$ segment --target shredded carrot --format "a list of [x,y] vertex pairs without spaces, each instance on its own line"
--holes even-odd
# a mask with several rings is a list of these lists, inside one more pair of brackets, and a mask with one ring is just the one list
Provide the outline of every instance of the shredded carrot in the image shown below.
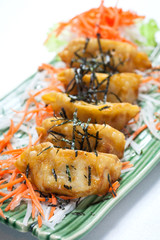
[[13,173],[14,170],[9,170],[8,169],[0,171],[0,176],[2,176],[7,173]]
[[[42,197],[37,197],[38,201],[42,202],[46,202],[46,198]],[[29,195],[24,195],[23,198],[30,199],[32,200],[32,197]],[[51,203],[52,201],[51,197],[50,199],[49,197],[48,202]]]
[[13,150],[12,143],[11,145],[10,140],[7,145],[7,149],[9,150]]
[[[48,220],[54,215],[54,210],[55,212],[56,207],[52,207],[50,213]],[[57,200],[52,193],[52,204],[56,205],[57,204]]]
[[0,209],[0,216],[5,219],[6,219],[6,218],[1,208]]
[[98,8],[94,8],[75,16],[67,22],[63,22],[59,23],[59,26],[49,34],[45,42],[45,45],[49,40],[53,34],[56,34],[56,36],[60,35],[66,27],[70,27],[71,32],[75,33],[80,37],[88,37],[93,38],[97,37],[97,33],[101,34],[101,38],[107,39],[111,39],[119,41],[124,41],[133,44],[121,36],[119,29],[122,26],[128,26],[134,24],[136,19],[144,19],[144,16],[139,16],[136,14],[130,11],[124,11],[120,8],[114,7],[105,7],[104,4],[104,0],[102,0],[100,5]]
[[[17,175],[17,173],[20,171],[17,169],[15,169],[12,174],[9,182],[10,182],[14,181]],[[11,191],[12,187],[8,187],[7,190],[10,191]]]
[[0,191],[0,196],[4,196],[3,197],[7,195],[8,194]]
[[139,118],[139,112],[134,118],[134,120],[133,121],[128,123],[128,125],[134,124],[138,122]]
[[126,161],[128,162],[122,162],[122,170],[127,169],[133,167],[133,164],[129,162],[131,161]]
[[[19,178],[11,182],[4,184],[0,186],[0,189],[11,187],[18,183],[20,183],[25,179],[22,177],[20,178]],[[0,198],[0,200],[1,200],[1,199]]]
[[5,195],[4,197],[0,199],[0,203],[2,203],[6,200],[15,195],[23,186],[24,185],[20,185],[20,186],[16,188],[16,189],[11,192],[7,194],[6,193],[6,197]]
[[37,208],[41,214],[43,217],[44,215],[44,213],[39,201],[33,189],[32,185],[28,179],[25,175],[26,174],[21,173],[25,180],[28,187],[30,191],[30,193],[32,200]]
[[38,216],[38,225],[40,229],[42,226],[42,218],[40,214]]
[[160,130],[160,123],[159,121],[156,125],[156,129],[159,130]]
[[1,184],[8,180],[8,178],[1,180],[0,183]]
[[32,219],[35,219],[35,205],[33,201],[32,202]]
[[28,147],[29,149],[32,145],[32,135],[29,133],[28,132],[29,138],[29,142]]
[[18,194],[17,195],[14,200],[10,206],[10,210],[14,210],[16,208],[14,207],[18,207],[17,206],[20,202],[22,198],[23,200],[23,195],[29,192],[27,188],[26,190],[25,190]]
[[17,132],[24,121],[26,116],[27,111],[31,102],[31,99],[28,99],[26,105],[25,111],[23,116],[20,122],[15,126],[14,125],[13,120],[11,120],[11,125],[9,130],[7,134],[4,135],[4,139],[0,140],[0,151],[1,153],[4,148],[5,147],[6,147],[8,143],[14,134]]
[[147,125],[145,124],[143,125],[133,133],[133,139],[135,139],[143,130],[147,128]]
[[[116,192],[120,185],[120,184],[117,180],[116,183],[115,181],[109,189],[108,192],[112,193],[112,196],[115,197]],[[114,191],[114,195],[113,193]]]
[[149,76],[145,78],[142,80],[142,83],[146,83],[154,79],[152,78],[154,77]]
[[57,73],[62,71],[63,70],[65,69],[63,68],[56,68],[50,64],[43,64],[37,69],[40,71],[46,70],[47,72],[48,73],[52,73],[50,74],[54,73]]
[[20,185],[20,186],[18,190],[11,201],[5,209],[5,211],[9,211],[11,208],[12,206],[12,210],[15,208],[20,200],[21,196],[21,193],[25,191],[26,190],[26,186],[27,185],[24,184]]
[[2,155],[11,154],[11,155],[15,155],[19,154],[19,155],[27,148],[23,148],[19,149],[15,149],[6,151],[0,154]]

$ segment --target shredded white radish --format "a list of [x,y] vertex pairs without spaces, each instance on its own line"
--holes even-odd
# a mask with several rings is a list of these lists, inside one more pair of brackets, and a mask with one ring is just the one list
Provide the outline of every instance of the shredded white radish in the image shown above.
[[139,156],[141,154],[141,150],[139,145],[134,141],[133,140],[130,144],[131,146],[135,151]]
[[142,110],[143,115],[143,119],[145,123],[155,138],[159,139],[160,141],[160,135],[159,135],[155,126],[154,120],[149,117],[149,114],[147,115],[145,110]]
[[121,174],[132,171],[136,170],[135,169],[135,167],[130,167],[132,168],[129,168],[121,170]]
[[23,223],[26,227],[27,226],[29,218],[30,218],[32,211],[32,205],[31,200],[28,200],[26,213],[24,219],[23,218]]
[[42,221],[44,225],[45,225],[53,229],[54,229],[55,225],[59,223],[63,220],[66,215],[75,209],[76,203],[74,202],[73,202],[69,203],[69,204],[65,206],[64,210],[62,209],[56,209],[54,213],[54,216],[48,221],[44,220]]
[[144,101],[149,101],[154,103],[158,105],[160,104],[160,100],[158,100],[148,95],[147,95],[140,93],[138,97],[139,100]]
[[126,140],[125,149],[130,145],[133,140],[133,135],[132,135]]

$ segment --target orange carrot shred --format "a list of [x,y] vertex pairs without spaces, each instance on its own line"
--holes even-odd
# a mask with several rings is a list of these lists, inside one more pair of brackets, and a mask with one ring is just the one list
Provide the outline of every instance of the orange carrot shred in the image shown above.
[[159,121],[156,125],[156,129],[159,130],[160,130],[160,123]]
[[128,162],[122,162],[122,170],[127,169],[133,167],[133,164],[129,162],[131,161],[126,161]]
[[0,203],[4,203],[3,202],[11,197],[16,194],[19,190],[20,188],[21,190],[22,186],[21,184],[20,186],[16,188],[16,189],[11,192],[7,194],[6,193],[6,197],[5,195],[4,197],[0,199]]
[[143,130],[147,128],[147,125],[145,124],[143,125],[139,128],[133,133],[133,139],[135,139]]
[[32,202],[32,219],[35,219],[35,205],[33,201]]
[[[52,207],[50,213],[48,220],[54,215],[54,210],[55,212],[56,207]],[[57,204],[57,200],[52,193],[52,204],[56,205]]]
[[17,205],[17,203],[20,199],[22,191],[23,193],[25,189],[26,191],[26,186],[27,185],[23,184],[21,185],[20,185],[18,190],[11,201],[5,209],[5,211],[7,211],[11,209],[11,205],[12,207],[12,211]]
[[0,209],[0,216],[5,219],[6,219],[6,217],[3,212],[1,208]]
[[39,214],[38,217],[38,225],[40,229],[42,226],[42,218]]
[[[11,187],[16,184],[19,183],[20,183],[25,179],[22,177],[20,178],[19,178],[11,182],[4,184],[0,186],[0,189]],[[0,200],[1,202],[1,198]]]
[[31,197],[32,200],[37,208],[41,214],[43,217],[44,215],[44,213],[39,201],[33,189],[32,185],[28,179],[25,175],[25,174],[22,173],[22,175],[26,181],[26,183],[30,191]]
[[139,16],[136,14],[130,11],[123,11],[122,9],[115,7],[105,7],[104,4],[104,0],[102,0],[100,5],[98,8],[94,8],[75,16],[67,22],[63,22],[59,23],[59,26],[50,33],[49,34],[45,42],[45,44],[47,43],[54,33],[57,37],[58,36],[62,33],[65,28],[69,26],[70,27],[70,31],[75,33],[80,37],[88,37],[93,38],[97,37],[97,33],[101,34],[101,38],[107,39],[111,39],[119,41],[123,41],[128,42],[133,45],[131,42],[121,36],[119,29],[119,27],[124,26],[128,26],[134,24],[136,19],[142,19],[145,17],[143,16]]
[[[108,192],[112,193],[112,196],[115,197],[116,192],[120,185],[120,184],[117,180],[116,183],[115,181],[109,189]],[[114,191],[114,195],[113,193]]]
[[4,196],[3,197],[7,195],[8,194],[0,191],[0,196]]
[[[15,169],[12,174],[9,182],[10,182],[14,181],[17,175],[17,173],[20,171],[16,171],[19,169]],[[12,187],[8,187],[7,190],[10,191],[11,191]]]
[[11,145],[10,140],[7,145],[7,149],[9,150],[13,150],[12,143]]

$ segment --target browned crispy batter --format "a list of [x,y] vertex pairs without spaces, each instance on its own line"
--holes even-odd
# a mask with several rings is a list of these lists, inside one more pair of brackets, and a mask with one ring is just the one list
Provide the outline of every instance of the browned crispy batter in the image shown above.
[[[114,154],[121,158],[123,157],[124,150],[125,144],[125,139],[124,134],[113,128],[108,125],[90,124],[83,123],[81,124],[77,124],[75,131],[75,145],[76,149],[80,150],[91,151],[95,151],[106,153]],[[48,118],[43,121],[42,126],[36,128],[39,136],[42,133],[41,142],[48,141],[52,143],[55,146],[63,148],[71,148],[71,144],[73,139],[73,121],[66,123],[66,120],[62,120],[57,118]],[[85,130],[87,130],[87,134],[86,136]],[[69,140],[70,142],[64,140],[63,139]],[[95,137],[98,133],[97,138]],[[88,139],[89,145],[87,142]]]
[[27,166],[29,166],[29,178],[32,183],[42,192],[47,193],[56,193],[61,195],[65,195],[73,197],[82,197],[95,194],[100,195],[106,194],[109,188],[108,176],[111,182],[115,181],[120,177],[122,165],[117,156],[110,154],[99,153],[97,157],[94,153],[78,151],[78,155],[76,158],[74,150],[65,150],[61,149],[57,150],[51,143],[47,142],[41,144],[34,146],[29,149],[25,150],[15,164],[18,169],[22,172],[25,173]]
[[60,111],[63,107],[66,112],[68,118],[71,119],[73,118],[73,114],[77,108],[77,115],[78,117],[81,121],[86,122],[90,119],[91,119],[90,123],[107,124],[119,130],[124,128],[124,127],[128,122],[131,119],[136,116],[140,109],[137,105],[132,105],[128,103],[109,103],[96,105],[85,103],[87,102],[80,101],[70,102],[71,99],[67,96],[67,94],[56,92],[51,92],[42,96],[43,101],[47,104],[51,104],[54,111]]
[[[115,74],[110,77],[109,82],[109,87],[107,97],[107,101],[110,102],[119,102],[119,101],[116,96],[118,96],[122,102],[126,102],[133,103],[137,98],[138,94],[138,90],[141,78],[141,75],[139,75],[135,73],[118,73],[120,74]],[[71,68],[63,71],[58,74],[58,80],[62,82],[64,85],[66,89],[69,83],[70,83],[68,90],[71,89],[70,94],[76,95],[77,93],[77,86],[76,84],[74,88],[73,85],[76,82],[71,80],[73,80],[75,76],[75,72],[73,68]],[[108,74],[100,73],[96,73],[96,77],[99,85],[101,86],[97,89],[100,90],[104,90],[106,89],[107,81]],[[82,80],[84,85],[85,84],[88,88],[90,83],[91,78],[91,74],[88,74],[84,75]],[[98,100],[102,100],[103,102],[104,93],[99,93],[97,94]],[[94,88],[98,86],[96,81],[95,80],[95,84]]]
[[[113,66],[117,66],[119,67],[117,69],[121,72],[134,72],[136,68],[137,69],[143,71],[151,67],[151,63],[148,58],[147,54],[140,52],[134,47],[131,44],[122,42],[104,39],[100,39],[102,50],[105,54],[108,50],[112,51],[113,59],[111,62],[112,67]],[[85,52],[85,54],[83,50],[85,46],[86,40],[83,38],[79,38],[71,41],[68,45],[63,51],[59,53],[59,55],[63,61],[67,63],[67,65],[70,65],[72,59],[77,59],[76,55],[75,57],[75,52],[77,52],[80,56],[85,57],[88,59],[93,59],[93,57],[97,59],[98,63],[102,61],[100,56],[99,47],[97,39],[90,39]],[[77,63],[73,63],[74,64],[72,65],[77,67],[81,64]],[[121,61],[124,64],[120,64]]]

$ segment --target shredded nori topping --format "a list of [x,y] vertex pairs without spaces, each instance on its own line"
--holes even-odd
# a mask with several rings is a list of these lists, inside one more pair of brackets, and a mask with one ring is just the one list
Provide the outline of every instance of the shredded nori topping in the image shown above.
[[72,164],[71,166],[75,171],[76,169]]
[[118,95],[112,92],[107,93],[110,94],[114,95],[119,102],[122,103],[122,101]]
[[[78,150],[80,150],[92,152],[92,151],[96,152],[96,149],[98,145],[98,141],[102,139],[103,138],[99,138],[99,131],[95,132],[95,134],[91,134],[88,130],[89,124],[91,120],[92,119],[88,119],[87,123],[85,123],[79,120],[77,116],[77,108],[73,114],[73,118],[72,120],[57,118],[55,120],[51,120],[51,122],[54,122],[53,126],[51,127],[50,128],[47,132],[52,135],[53,139],[52,140],[55,148],[60,148],[62,147],[58,145],[60,141],[61,142],[65,142],[66,143],[64,147],[62,148],[67,149],[71,149],[75,151],[75,157],[79,156],[78,155]],[[71,123],[73,124],[72,133],[72,137],[69,139],[62,133],[57,130],[59,129],[54,130],[54,127],[57,127],[62,126],[69,123]],[[96,141],[95,142],[95,147],[91,146],[91,144],[90,142],[93,137]],[[61,121],[59,124],[58,121],[62,120]]]
[[56,131],[50,130],[47,132],[53,135],[55,134],[60,136],[64,138],[65,138],[65,135]]
[[73,212],[72,215],[80,216],[84,216],[86,214],[83,212]]
[[72,186],[64,185],[65,188],[69,190],[73,189],[72,188]]
[[112,192],[115,197],[116,197],[116,193],[114,192],[112,184],[111,185],[110,175],[108,173],[108,181],[111,188],[112,188]]
[[50,197],[51,199],[51,194],[45,194],[38,190],[34,190],[39,193],[40,193],[40,197],[44,197],[47,202]]
[[36,221],[32,223],[29,227],[29,231],[31,231],[31,233],[33,229],[38,223],[38,221]]
[[26,176],[28,179],[29,173],[29,169],[30,171],[29,164],[27,164],[26,172]]
[[88,166],[88,186],[91,186],[91,168],[92,167]]
[[51,146],[48,147],[44,149],[39,153],[36,155],[38,156],[45,151],[53,147]]
[[50,204],[47,206],[53,207],[57,207],[59,205],[54,204]]
[[102,107],[98,110],[101,111],[102,111],[102,110],[110,108],[110,106],[106,106]]
[[53,167],[52,172],[53,173],[56,183],[57,181],[57,176],[54,168]]
[[69,165],[66,165],[66,173],[68,176],[68,181],[71,182],[72,180],[71,181],[71,176],[70,172]]
[[[94,104],[98,104],[99,101],[98,96],[99,92],[104,94],[103,99],[104,104],[107,100],[108,90],[110,81],[110,77],[114,74],[119,72],[118,70],[118,66],[124,63],[119,58],[119,62],[116,66],[114,59],[115,50],[114,49],[104,52],[102,49],[100,38],[100,34],[97,34],[97,40],[99,51],[100,58],[99,56],[95,56],[87,51],[88,44],[90,40],[91,39],[87,38],[83,49],[78,49],[74,54],[76,58],[73,58],[71,62],[71,68],[73,64],[74,63],[78,63],[80,64],[79,68],[75,68],[75,75],[73,79],[71,80],[66,89],[66,93],[70,96],[71,102],[78,101],[83,101]],[[105,73],[109,74],[108,75],[100,84],[96,76],[96,72]],[[84,75],[88,73],[92,74],[91,75],[89,86],[87,86],[85,82],[83,80]],[[71,93],[74,88],[77,88],[77,94],[76,96],[71,94]],[[101,85],[105,83],[107,87],[103,90],[101,90]]]
[[65,110],[62,106],[60,114],[62,118],[67,119],[67,115]]
[[61,198],[56,195],[55,197],[56,197],[58,204],[58,205],[62,210],[65,209],[65,206],[70,203],[70,200],[65,200]]

